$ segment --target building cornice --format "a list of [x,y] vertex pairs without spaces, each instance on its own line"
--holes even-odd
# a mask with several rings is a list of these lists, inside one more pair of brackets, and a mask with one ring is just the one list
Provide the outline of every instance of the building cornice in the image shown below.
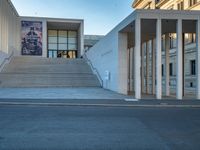
[[200,5],[200,2],[197,2],[197,3],[187,8],[186,10],[190,10],[199,5]]
[[132,5],[133,8],[135,8],[144,0],[135,0]]
[[170,0],[159,0],[161,1],[157,1],[156,4],[156,8],[159,8],[168,2]]

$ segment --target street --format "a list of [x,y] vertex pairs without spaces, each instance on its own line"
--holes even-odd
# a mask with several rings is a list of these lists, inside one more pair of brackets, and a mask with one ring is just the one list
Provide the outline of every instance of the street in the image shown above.
[[108,107],[70,106],[10,106],[0,105],[0,150],[35,149],[56,149],[60,150],[64,149],[71,150],[83,150],[81,149],[90,150],[122,150],[145,149],[161,150],[174,149],[189,150],[187,149],[200,150],[200,109],[196,108],[156,108]]

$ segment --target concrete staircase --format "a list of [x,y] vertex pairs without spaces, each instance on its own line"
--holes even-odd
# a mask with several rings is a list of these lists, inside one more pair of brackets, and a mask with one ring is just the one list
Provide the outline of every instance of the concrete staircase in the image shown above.
[[84,59],[51,59],[47,58],[29,57],[14,57],[9,64],[6,65],[0,74],[0,87],[6,88],[15,87],[71,87],[100,87],[100,84],[96,76],[93,74],[91,69]]

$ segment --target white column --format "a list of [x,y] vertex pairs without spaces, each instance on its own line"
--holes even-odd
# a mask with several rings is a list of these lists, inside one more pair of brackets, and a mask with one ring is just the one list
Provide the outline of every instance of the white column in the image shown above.
[[196,35],[197,39],[196,41],[197,47],[196,62],[196,75],[197,73],[196,81],[197,79],[196,86],[196,98],[199,99],[200,99],[200,68],[199,70],[200,64],[200,17],[197,21],[196,26]]
[[43,32],[42,30],[43,34],[42,36],[44,37],[42,37],[43,39],[42,51],[42,55],[44,56],[41,56],[46,58],[47,56],[48,51],[47,48],[47,23],[48,22],[44,21],[42,23]]
[[123,33],[119,32],[118,35],[118,52],[120,57],[119,58],[119,92],[123,94],[129,94],[127,93],[128,91],[128,60],[127,62],[128,56],[128,52],[127,47],[128,41],[128,37],[127,33]]
[[177,56],[176,62],[177,60],[176,65],[177,65],[176,68],[176,72],[177,70],[176,75],[176,98],[178,99],[182,99],[183,93],[183,82],[182,84],[183,80],[183,66],[182,61],[183,63],[182,59],[183,53],[182,38],[182,20],[180,19],[178,19],[177,24],[177,47],[176,54],[177,52],[176,56]]
[[161,73],[162,68],[162,64],[161,59],[162,59],[161,46],[162,39],[161,38],[162,33],[161,24],[161,19],[157,19],[156,40],[156,97],[157,99],[161,99],[162,97],[162,71]]
[[149,40],[146,44],[146,94],[149,94]]
[[156,64],[155,61],[156,57],[155,56],[155,44],[154,46],[155,42],[154,41],[156,40],[152,39],[152,44],[151,42],[152,46],[151,44],[152,48],[152,94],[155,94],[155,79],[156,73],[155,70],[156,72],[155,65]]
[[140,46],[142,46],[141,51],[141,89],[142,93],[146,93],[144,91],[144,55],[145,43],[144,43]]
[[170,39],[169,34],[166,34],[165,37],[165,55],[166,53],[165,60],[165,92],[166,96],[169,96],[170,94],[170,88],[169,83],[170,81],[169,70],[170,56],[169,58],[170,44]]
[[134,63],[135,67],[134,68],[135,72],[134,70],[135,76],[135,83],[134,81],[135,87],[135,98],[137,99],[141,99],[141,69],[140,71],[141,67],[141,54],[140,56],[141,48],[141,21],[140,19],[136,19],[135,22],[135,43],[134,58]]
[[133,91],[133,48],[130,48],[130,91]]
[[2,49],[2,37],[1,39],[2,35],[2,0],[0,0],[0,52]]

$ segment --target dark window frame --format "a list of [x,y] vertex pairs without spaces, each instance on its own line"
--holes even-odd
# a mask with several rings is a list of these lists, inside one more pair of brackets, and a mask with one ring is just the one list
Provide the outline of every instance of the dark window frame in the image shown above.
[[196,75],[196,60],[190,60],[190,74],[192,75]]
[[170,76],[173,76],[173,63],[170,63],[169,66],[169,72]]

